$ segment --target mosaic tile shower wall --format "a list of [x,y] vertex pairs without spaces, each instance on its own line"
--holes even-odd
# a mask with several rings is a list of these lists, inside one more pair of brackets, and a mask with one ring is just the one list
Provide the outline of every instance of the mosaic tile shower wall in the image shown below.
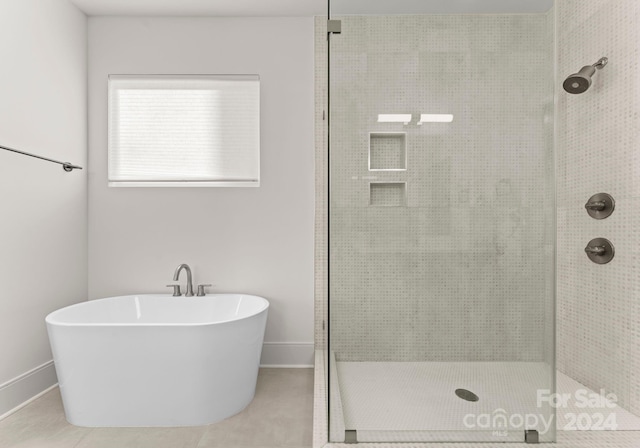
[[[640,154],[638,149],[640,126],[638,111],[640,106],[640,3],[636,0],[562,0],[558,2],[559,75],[562,80],[585,65],[593,64],[602,56],[609,57],[609,64],[597,74],[590,89],[581,95],[560,94],[558,108],[558,342],[557,366],[560,371],[593,389],[617,394],[619,405],[640,416],[640,253],[638,225],[640,221]],[[611,240],[616,249],[615,259],[607,265],[596,265],[588,260],[583,250],[589,241],[597,236]],[[616,199],[616,208],[612,216],[604,220],[594,220],[587,215],[584,205],[592,195],[606,191]]]
[[[547,268],[553,261],[553,158],[552,135],[553,87],[553,48],[548,26],[549,16],[542,15],[515,15],[350,16],[342,18],[342,34],[332,41],[331,140],[331,345],[340,361],[537,361],[545,359],[546,305],[554,301]],[[326,128],[317,125],[317,261],[317,314],[326,314],[326,254],[320,242],[326,240]],[[420,114],[454,114],[453,123],[418,123]],[[411,123],[378,123],[378,114],[412,114]],[[317,19],[317,49],[325,49],[324,18]],[[376,164],[388,163],[392,171],[369,170],[372,145]],[[326,85],[326,65],[317,67],[318,86]],[[318,117],[322,115],[326,92],[317,90]],[[402,142],[375,137],[403,133]],[[319,318],[316,341],[324,342]],[[327,53],[318,52],[317,63],[322,64]]]

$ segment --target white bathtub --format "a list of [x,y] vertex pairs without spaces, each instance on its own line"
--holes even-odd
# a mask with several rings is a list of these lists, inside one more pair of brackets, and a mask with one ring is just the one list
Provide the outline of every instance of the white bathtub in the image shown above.
[[67,420],[77,426],[104,427],[195,426],[217,422],[241,411],[252,401],[254,395],[269,304],[263,297],[236,294],[211,294],[204,297],[175,297],[160,294],[123,296],[85,302],[58,310],[45,317]]

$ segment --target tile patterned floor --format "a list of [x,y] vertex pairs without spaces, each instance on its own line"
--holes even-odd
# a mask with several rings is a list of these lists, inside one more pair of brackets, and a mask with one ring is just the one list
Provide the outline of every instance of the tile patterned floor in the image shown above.
[[187,428],[82,428],[73,426],[65,421],[59,392],[57,388],[0,422],[0,447],[5,448],[217,448],[282,447],[293,448],[312,447],[313,369],[261,369],[259,374],[256,395],[253,401],[243,412],[219,423],[207,426]]
[[[314,378],[312,369],[261,369],[255,399],[243,412],[220,423],[203,427],[183,428],[80,428],[68,424],[64,417],[59,392],[55,389],[0,422],[0,448],[250,448],[272,448],[276,447],[299,448],[312,446],[312,426],[314,431],[314,447],[347,447],[342,444],[326,444],[326,437],[322,437],[322,418],[327,419],[320,400],[313,402]],[[640,431],[559,431],[557,448],[640,448]],[[523,448],[532,446],[523,444],[458,443],[437,444],[361,444],[357,447],[366,448]],[[321,373],[315,385],[315,395],[323,396],[324,381]],[[315,407],[315,425],[312,425],[312,411]]]

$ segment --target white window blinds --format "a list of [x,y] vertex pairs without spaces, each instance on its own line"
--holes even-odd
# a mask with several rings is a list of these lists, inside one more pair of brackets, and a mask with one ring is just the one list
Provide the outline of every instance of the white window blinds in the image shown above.
[[109,80],[109,111],[108,178],[110,186],[258,186],[260,177],[260,88],[258,75],[110,75]]

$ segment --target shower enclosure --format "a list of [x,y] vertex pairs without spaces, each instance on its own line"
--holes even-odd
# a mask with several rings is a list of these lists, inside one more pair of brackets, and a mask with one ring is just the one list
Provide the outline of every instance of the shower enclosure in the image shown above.
[[333,442],[418,442],[441,441],[546,442],[555,440],[555,415],[549,399],[555,388],[555,179],[554,175],[555,17],[552,0],[512,1],[438,1],[330,0],[328,30],[328,270],[328,350],[329,440]]

